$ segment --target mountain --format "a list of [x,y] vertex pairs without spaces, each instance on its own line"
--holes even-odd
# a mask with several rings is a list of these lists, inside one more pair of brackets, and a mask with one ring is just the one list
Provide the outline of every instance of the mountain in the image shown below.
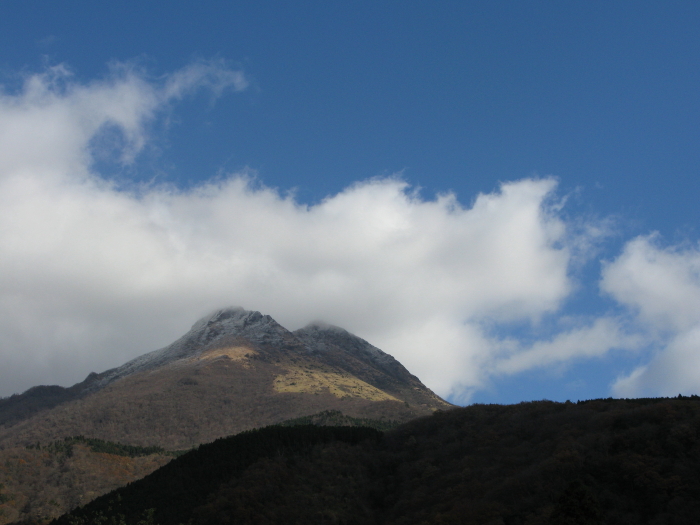
[[167,347],[145,354],[118,367],[98,374],[92,373],[82,382],[69,388],[41,386],[0,401],[0,448],[44,442],[79,435],[141,446],[160,446],[170,450],[183,449],[246,430],[329,410],[337,410],[350,417],[401,422],[451,406],[427,388],[395,359],[362,339],[338,327],[317,323],[291,333],[269,316],[239,308],[225,308],[196,322],[188,333]]
[[244,524],[355,524],[412,525],[440,523],[511,525],[662,524],[695,525],[700,515],[700,397],[666,399],[596,400],[576,403],[534,402],[511,405],[476,405],[444,411],[416,419],[383,434],[369,428],[269,427],[218,440],[183,455],[139,481],[105,495],[57,520],[53,525],[79,525],[93,523],[129,523],[213,525]]

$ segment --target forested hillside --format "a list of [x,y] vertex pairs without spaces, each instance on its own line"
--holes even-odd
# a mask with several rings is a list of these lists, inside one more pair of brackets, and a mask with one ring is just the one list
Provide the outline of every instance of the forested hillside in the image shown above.
[[21,447],[0,449],[0,524],[30,519],[41,523],[79,505],[83,505],[98,496],[145,476],[171,460],[174,454],[155,447],[147,448],[128,446],[97,440],[78,437],[58,441]]
[[[80,436],[44,443],[40,442],[22,447],[0,449],[0,525],[22,520],[29,523],[45,523],[73,508],[87,503],[98,496],[143,477],[186,451],[170,451],[158,446],[142,447]],[[346,416],[340,412],[331,410],[282,422],[282,426],[314,425],[368,427],[385,430],[398,426],[397,422]]]
[[[377,443],[383,435],[379,431],[365,427],[330,427],[307,425],[287,427],[276,426],[245,432],[233,437],[220,439],[185,454],[139,481],[99,498],[82,508],[57,520],[56,524],[95,523],[100,516],[136,523],[148,514],[149,509],[155,509],[155,521],[159,523],[184,523],[195,517],[200,520],[198,510],[227,486],[229,481],[272,463],[281,462],[292,469],[297,459],[307,459],[326,447],[353,446],[364,442]],[[270,501],[261,493],[238,506],[238,510],[253,519]],[[273,491],[283,488],[276,483],[269,486],[264,476],[250,484],[251,495],[260,490]],[[340,485],[345,489],[353,480],[351,476]],[[287,505],[304,505],[303,499],[295,502],[287,501]],[[308,509],[315,515],[319,501]]]
[[515,405],[475,405],[439,413],[413,421],[383,434],[368,428],[271,427],[220,440],[180,457],[144,479],[102,497],[57,521],[55,525],[92,523],[97,521],[135,523],[142,520],[163,525],[191,522],[196,525],[245,523],[428,524],[445,523],[518,525],[549,524],[696,524],[700,511],[700,398],[597,400],[575,403],[534,402]]

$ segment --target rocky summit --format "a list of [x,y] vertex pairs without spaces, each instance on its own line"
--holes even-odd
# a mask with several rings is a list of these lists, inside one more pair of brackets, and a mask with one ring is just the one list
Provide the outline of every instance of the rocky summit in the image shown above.
[[451,406],[432,392],[394,358],[360,338],[338,327],[316,323],[291,333],[269,316],[239,308],[225,308],[197,321],[185,335],[167,347],[145,354],[118,367],[98,374],[90,374],[86,380],[71,387],[41,386],[0,401],[0,446],[14,446],[78,436],[116,441],[133,445],[183,449],[242,431],[328,410],[337,410],[352,417],[401,422]]

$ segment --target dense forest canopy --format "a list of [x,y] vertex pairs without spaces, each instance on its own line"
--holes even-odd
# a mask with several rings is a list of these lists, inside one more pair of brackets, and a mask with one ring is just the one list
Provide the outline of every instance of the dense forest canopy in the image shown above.
[[700,401],[699,397],[670,399],[598,400],[577,403],[533,402],[514,405],[477,405],[445,411],[413,421],[385,433],[363,427],[270,427],[215,441],[183,455],[144,479],[106,495],[56,521],[54,525],[108,522],[209,525],[242,523],[427,524],[442,523],[522,525],[543,524],[592,524],[697,523],[700,507]]

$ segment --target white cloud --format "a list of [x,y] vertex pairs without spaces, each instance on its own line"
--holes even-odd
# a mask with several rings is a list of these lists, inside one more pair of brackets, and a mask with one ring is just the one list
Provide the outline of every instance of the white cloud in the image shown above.
[[128,163],[140,151],[146,140],[145,125],[166,105],[199,88],[209,88],[216,96],[228,87],[238,90],[246,89],[247,83],[243,72],[230,70],[222,61],[201,61],[193,64],[157,82],[148,82],[140,70],[130,64],[113,64],[110,77],[84,85],[74,81],[68,68],[63,65],[54,66],[39,74],[28,75],[20,94],[0,93],[0,177],[32,175],[51,176],[70,176],[74,179],[85,174],[90,162],[88,147],[101,131],[110,126],[118,128],[123,136],[122,159]]
[[471,207],[463,207],[451,193],[425,200],[399,179],[377,179],[355,184],[311,207],[238,174],[186,191],[156,187],[137,194],[117,190],[91,171],[95,139],[107,125],[123,133],[122,159],[129,163],[148,140],[146,125],[165,105],[203,86],[217,95],[226,87],[245,89],[245,77],[219,63],[198,63],[154,83],[133,67],[117,67],[108,79],[84,85],[75,82],[61,66],[28,78],[22,92],[0,96],[0,357],[0,394],[6,395],[38,383],[73,383],[92,370],[102,370],[175,340],[200,316],[217,307],[234,304],[268,313],[292,330],[318,318],[344,327],[391,353],[438,393],[466,401],[470,392],[484,386],[491,374],[507,374],[585,356],[598,356],[613,347],[632,343],[612,320],[603,320],[529,347],[493,339],[484,329],[484,322],[537,322],[543,315],[557,312],[574,287],[567,272],[573,256],[568,246],[589,246],[579,236],[573,239],[552,198],[557,184],[553,179],[529,179],[502,184],[498,191],[478,196]]
[[612,349],[637,349],[643,342],[638,334],[628,334],[619,321],[612,318],[601,317],[593,321],[590,325],[571,329],[569,331],[558,334],[550,340],[536,342],[526,349],[521,349],[512,355],[498,359],[495,363],[494,368],[497,373],[510,375],[535,368],[568,363],[576,359],[600,357]]
[[620,256],[604,268],[601,288],[635,313],[640,329],[647,333],[650,341],[656,341],[657,353],[650,363],[636,369],[628,375],[619,378],[613,388],[616,395],[630,397],[645,395],[674,395],[680,392],[687,394],[700,392],[700,291],[700,250],[696,247],[661,247],[658,234],[635,238],[628,243]]
[[690,395],[700,393],[700,326],[681,332],[671,339],[658,355],[646,365],[637,368],[627,375],[619,378],[613,386],[613,390],[616,396],[623,397],[658,396],[674,396],[678,394]]
[[700,251],[693,247],[683,249],[678,247],[661,248],[658,244],[658,235],[638,237],[629,242],[620,256],[604,268],[601,287],[618,301],[637,311],[641,320],[654,330],[685,331],[700,323]]

